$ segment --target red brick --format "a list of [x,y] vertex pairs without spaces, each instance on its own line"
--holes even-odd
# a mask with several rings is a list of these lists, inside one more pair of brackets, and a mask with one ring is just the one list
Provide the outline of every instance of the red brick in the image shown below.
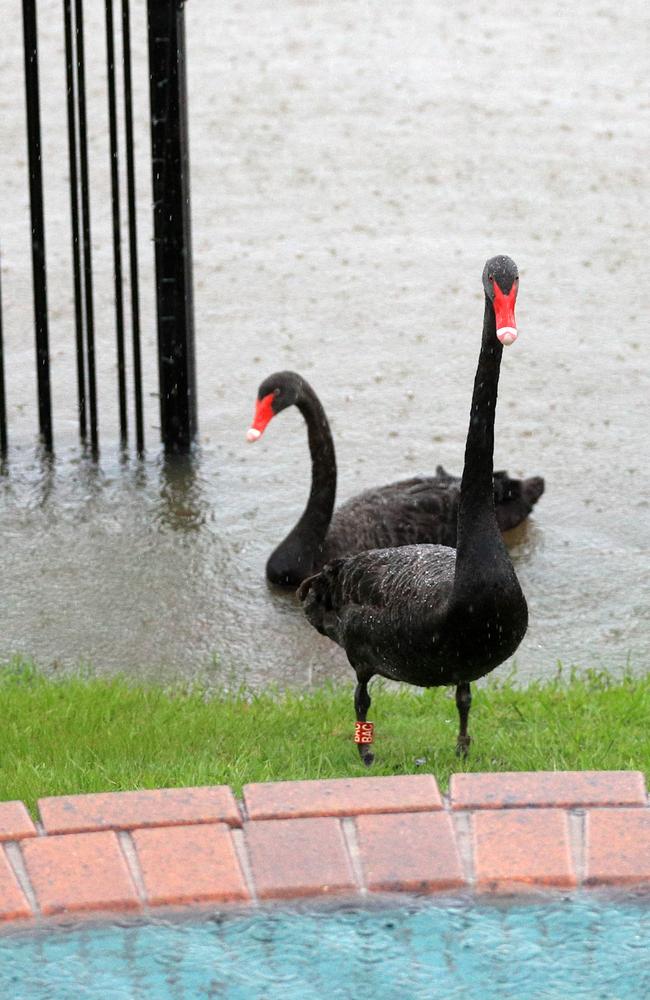
[[353,891],[356,887],[339,820],[328,818],[305,818],[292,820],[267,820],[247,823],[245,829],[255,887],[260,898],[287,898],[313,895],[334,894]]
[[569,808],[576,807],[628,805],[646,805],[646,794],[643,773],[634,771],[577,771],[573,772],[512,772],[480,774],[474,773],[459,773],[452,775],[450,783],[450,797],[453,809],[487,809],[531,806]]
[[245,900],[250,898],[235,850],[230,829],[224,824],[204,824],[137,830],[131,835],[135,845],[145,887],[147,901],[153,905]]
[[0,921],[10,920],[32,916],[31,908],[20,886],[3,849],[0,847]]
[[241,826],[241,819],[232,791],[226,786],[209,786],[194,788],[173,788],[44,798],[38,801],[43,824],[47,833],[68,833],[107,829],[126,830],[140,827],[225,822],[232,826]]
[[316,816],[350,816],[367,813],[382,813],[438,810],[442,808],[442,800],[434,777],[429,774],[417,775],[263,783],[244,786],[244,798],[250,819],[277,819]]
[[572,862],[567,812],[555,809],[510,809],[506,810],[478,812],[472,816],[477,889],[491,891],[508,891],[547,886],[572,887],[578,884]]
[[0,802],[0,841],[18,840],[29,837],[37,836],[37,831],[24,804],[19,801]]
[[116,834],[112,832],[100,832],[61,836],[41,837],[25,841],[22,847],[26,867],[40,907],[44,915],[93,910],[130,910],[141,906]]
[[466,884],[450,815],[443,812],[430,813],[368,815],[357,817],[356,823],[362,866],[368,889],[378,891],[432,892],[458,888]]
[[613,809],[588,811],[586,818],[586,862],[585,883],[591,885],[616,885],[650,883],[650,810],[645,809]]

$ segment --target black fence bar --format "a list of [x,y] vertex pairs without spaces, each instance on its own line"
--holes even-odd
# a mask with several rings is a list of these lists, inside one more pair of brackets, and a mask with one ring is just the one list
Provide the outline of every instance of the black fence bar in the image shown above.
[[183,0],[148,0],[149,50],[154,219],[161,419],[163,443],[167,452],[189,452],[197,429],[196,399],[189,188],[189,169]]
[[78,183],[75,103],[75,67],[76,63],[72,24],[71,0],[63,0],[66,72],[68,142],[73,274],[75,325],[76,339],[79,428],[81,441],[85,443],[87,439],[87,404],[81,275],[81,252],[79,234],[79,196]]
[[131,308],[136,444],[138,454],[143,455],[145,445],[144,432],[140,330],[139,284],[137,258],[137,233],[132,95],[129,0],[122,0],[122,41],[124,84],[124,108],[127,181],[127,196],[129,240]]
[[75,28],[77,67],[77,92],[79,131],[79,158],[80,166],[84,277],[84,293],[86,328],[86,351],[88,374],[88,386],[91,450],[94,457],[99,453],[98,436],[95,358],[93,294],[92,275],[91,243],[86,114],[84,40],[82,0],[75,0]]
[[42,440],[47,451],[52,451],[53,444],[49,358],[49,346],[45,252],[41,150],[41,142],[36,5],[35,0],[23,0],[24,53],[26,97],[31,226],[32,230],[32,262],[39,412],[39,427]]
[[116,105],[113,6],[112,0],[105,0],[106,43],[107,47],[107,79],[111,176],[112,213],[116,332],[118,383],[118,398],[121,442],[123,447],[127,446],[128,434],[126,387],[126,374],[124,340],[124,324],[120,214],[119,170]]
[[4,365],[3,334],[2,311],[1,272],[0,270],[0,459],[4,460],[6,456],[8,443],[7,436],[6,406]]

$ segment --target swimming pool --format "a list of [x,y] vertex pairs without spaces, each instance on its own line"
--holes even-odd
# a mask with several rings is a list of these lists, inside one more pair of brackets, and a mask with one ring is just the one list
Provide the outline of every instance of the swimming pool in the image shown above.
[[435,902],[413,899],[370,906],[278,908],[151,922],[77,924],[35,931],[13,931],[0,937],[0,996],[20,1000],[145,1000],[191,1000],[214,997],[229,1000],[308,1000],[312,998],[392,1000],[443,997],[447,1000],[547,1000],[558,999],[620,1000],[650,996],[650,899],[576,895],[536,902],[507,901],[481,904],[466,898]]

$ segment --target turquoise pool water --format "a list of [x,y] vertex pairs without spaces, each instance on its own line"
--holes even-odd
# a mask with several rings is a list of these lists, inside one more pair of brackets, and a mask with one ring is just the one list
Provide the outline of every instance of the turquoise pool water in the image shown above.
[[362,1000],[410,1000],[438,998],[470,1000],[581,1000],[620,1000],[650,997],[650,905],[645,901],[619,901],[575,897],[540,903],[486,905],[457,901],[444,904],[419,901],[373,908],[260,910],[252,914],[150,923],[80,925],[37,932],[12,932],[0,938],[0,997],[16,1000],[190,1000],[215,997],[230,1000]]

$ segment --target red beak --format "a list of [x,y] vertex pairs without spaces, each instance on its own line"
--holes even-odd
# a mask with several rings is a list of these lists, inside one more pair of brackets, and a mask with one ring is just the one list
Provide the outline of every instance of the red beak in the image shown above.
[[257,441],[262,434],[268,424],[275,414],[272,408],[273,392],[260,399],[257,400],[253,422],[247,433],[246,437],[249,442]]
[[504,346],[508,346],[516,340],[518,335],[516,325],[514,309],[518,288],[518,282],[514,281],[509,294],[503,292],[496,281],[493,281],[494,295],[494,307],[496,322],[496,329],[497,337]]

